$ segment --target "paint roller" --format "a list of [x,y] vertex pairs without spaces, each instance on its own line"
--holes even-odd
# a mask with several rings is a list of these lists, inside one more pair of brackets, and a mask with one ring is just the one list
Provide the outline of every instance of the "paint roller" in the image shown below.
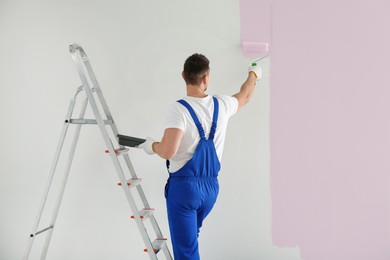
[[261,60],[269,56],[269,47],[268,43],[262,42],[242,42],[241,44],[241,48],[244,53],[248,58],[255,59],[252,63],[256,63]]

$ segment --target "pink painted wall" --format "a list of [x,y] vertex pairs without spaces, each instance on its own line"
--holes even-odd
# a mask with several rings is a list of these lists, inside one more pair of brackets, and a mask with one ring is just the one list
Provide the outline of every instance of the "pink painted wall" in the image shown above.
[[[264,53],[264,48],[257,48],[251,43],[270,43],[271,39],[271,3],[267,0],[240,0],[240,28],[241,48],[245,57],[254,60],[265,56],[269,53]],[[252,44],[252,49],[250,45],[248,49],[248,44]]]
[[[273,242],[278,246],[299,246],[303,260],[390,260],[390,0],[274,0],[272,6],[273,13],[271,59],[271,161],[272,223]],[[256,27],[242,26],[241,37],[256,32]],[[251,4],[255,7],[254,1],[240,0],[241,7]]]

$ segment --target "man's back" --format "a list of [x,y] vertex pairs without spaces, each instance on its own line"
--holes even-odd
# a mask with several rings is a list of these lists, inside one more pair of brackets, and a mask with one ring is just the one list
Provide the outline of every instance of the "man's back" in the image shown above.
[[[194,152],[200,139],[200,138],[197,128],[188,111],[183,105],[178,102],[174,102],[170,106],[168,110],[165,128],[175,128],[183,130],[183,137],[176,154],[170,161],[170,166],[169,171],[173,173],[180,169],[187,161],[191,159]],[[237,99],[233,97],[224,95],[215,96],[219,102],[218,126],[215,134],[214,143],[219,160],[221,161],[227,125],[230,117],[236,113],[238,105]],[[208,138],[210,132],[214,109],[213,101],[211,95],[203,98],[189,97],[188,96],[183,98],[194,110],[204,130],[206,138]]]

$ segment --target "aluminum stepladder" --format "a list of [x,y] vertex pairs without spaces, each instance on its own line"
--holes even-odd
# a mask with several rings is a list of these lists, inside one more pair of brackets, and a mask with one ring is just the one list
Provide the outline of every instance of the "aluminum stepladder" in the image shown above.
[[[119,178],[119,185],[122,187],[133,214],[132,218],[134,218],[146,247],[145,251],[149,255],[150,259],[156,260],[158,252],[163,251],[165,258],[171,260],[173,259],[167,245],[167,240],[164,238],[147,200],[141,185],[141,179],[138,178],[127,153],[128,148],[120,144],[116,150],[107,129],[108,126],[116,138],[118,134],[118,131],[109,109],[97,81],[87,56],[82,47],[78,44],[74,44],[69,47],[71,55],[74,61],[82,83],[73,96],[71,100],[53,162],[51,168],[49,176],[39,208],[39,211],[33,226],[23,258],[25,260],[29,258],[34,239],[39,234],[46,233],[46,237],[44,243],[41,255],[41,260],[46,258],[47,253],[67,181],[75,151],[76,146],[82,125],[89,124],[94,124],[98,126],[102,135],[107,148],[106,152],[110,155]],[[68,128],[70,124],[75,124],[76,127],[71,145],[63,179],[55,204],[50,223],[48,227],[38,230],[39,225],[56,169]],[[85,91],[86,96],[81,106],[79,118],[72,118],[73,111],[76,103],[76,97],[81,91]],[[150,220],[151,225],[157,238],[152,242],[144,223],[146,219]],[[142,210],[138,210],[136,202],[130,189],[135,189],[139,196],[144,208]],[[117,156],[123,156],[131,178],[127,179],[124,171]],[[85,112],[88,104],[89,103],[95,117],[95,119],[84,119]],[[104,119],[99,110],[97,101],[99,101],[105,117]],[[114,143],[119,142],[116,139]]]

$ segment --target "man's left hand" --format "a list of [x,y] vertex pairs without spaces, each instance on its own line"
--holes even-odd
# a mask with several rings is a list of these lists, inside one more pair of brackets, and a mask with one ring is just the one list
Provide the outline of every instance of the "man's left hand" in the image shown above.
[[153,138],[149,137],[147,137],[146,141],[138,146],[140,148],[144,150],[147,154],[152,155],[156,153],[154,152],[152,147],[154,142],[156,142]]

